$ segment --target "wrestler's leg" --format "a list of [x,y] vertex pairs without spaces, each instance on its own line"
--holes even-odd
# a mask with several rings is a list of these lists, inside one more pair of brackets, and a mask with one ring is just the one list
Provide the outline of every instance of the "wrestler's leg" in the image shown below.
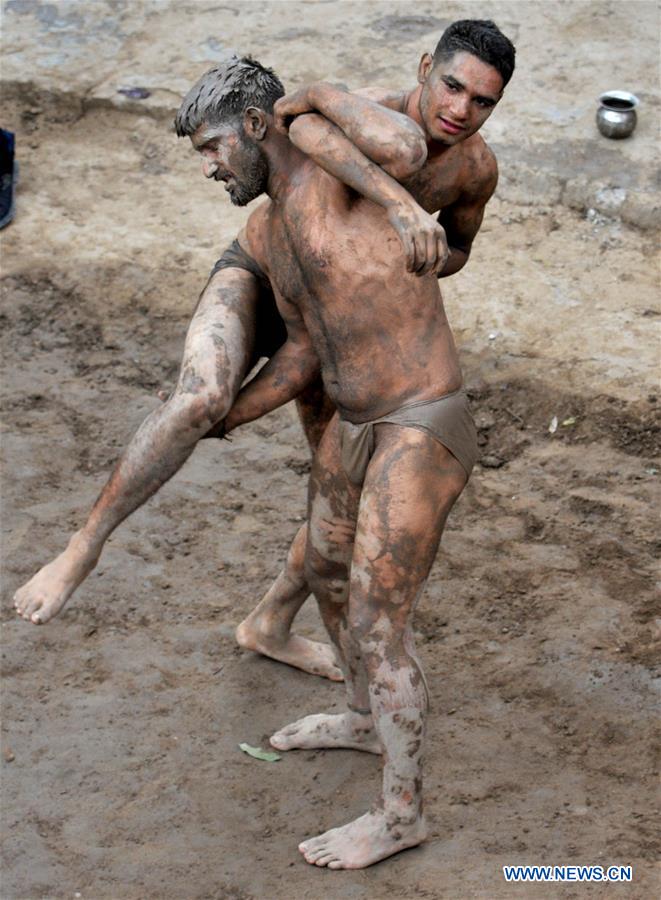
[[36,624],[45,623],[59,612],[74,591],[94,567],[109,535],[131,513],[140,506],[183,465],[198,441],[213,425],[225,417],[243,380],[252,357],[258,283],[251,273],[239,268],[224,268],[211,278],[201,297],[188,330],[179,380],[171,397],[145,419],[120,459],[81,530],[74,534],[64,552],[41,570],[15,594],[14,605],[19,615]]
[[[308,672],[341,682],[343,676],[335,661],[335,656],[330,646],[291,633],[292,622],[310,593],[304,571],[304,563],[307,529],[307,522],[298,531],[291,546],[283,569],[256,608],[241,622],[236,631],[236,637],[240,646],[260,653]],[[327,398],[321,380],[317,378],[296,401],[302,426],[313,454],[335,410],[334,404]]]
[[347,625],[348,574],[352,556],[356,517],[361,489],[349,482],[339,460],[338,422],[337,415],[329,425],[314,460],[309,484],[309,534],[306,551],[306,570],[307,580],[317,599],[322,617],[336,650],[346,683],[350,710],[339,715],[319,715],[309,716],[285,727],[271,737],[273,747],[284,750],[317,747],[348,747],[378,753],[380,749],[369,712],[369,699],[364,671],[357,664],[358,649],[351,637]]
[[462,466],[442,445],[421,431],[393,425],[381,425],[376,427],[376,446],[363,487],[352,564],[348,623],[366,669],[373,722],[384,751],[383,791],[377,805],[355,821],[300,844],[300,849],[308,862],[332,868],[362,868],[426,839],[426,829],[422,813],[422,759],[425,719],[428,700],[424,678],[414,647],[411,617],[437,551],[444,523],[467,478]]
[[288,553],[285,566],[256,608],[236,628],[236,640],[242,648],[254,651],[307,672],[338,681],[343,681],[342,670],[338,667],[333,649],[330,645],[291,633],[292,621],[309,595],[310,589],[304,574],[304,559],[307,536],[307,522],[298,531]]

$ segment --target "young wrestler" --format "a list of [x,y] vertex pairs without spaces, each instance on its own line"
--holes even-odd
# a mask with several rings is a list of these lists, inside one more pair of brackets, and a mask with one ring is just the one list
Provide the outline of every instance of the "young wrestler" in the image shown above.
[[[350,747],[384,754],[383,790],[376,806],[353,822],[300,844],[307,862],[334,868],[360,868],[422,841],[426,835],[422,809],[422,754],[427,691],[413,641],[410,618],[435,556],[447,515],[465,484],[477,454],[475,431],[461,386],[461,371],[436,280],[431,274],[418,278],[405,272],[405,256],[383,209],[370,201],[364,172],[345,173],[343,183],[312,163],[313,151],[327,152],[332,133],[320,144],[315,121],[302,114],[291,124],[291,143],[276,130],[272,116],[242,93],[254,68],[254,80],[266,85],[270,74],[254,61],[244,59],[207,73],[185,98],[177,118],[177,128],[203,156],[205,175],[211,170],[234,188],[268,193],[273,202],[251,214],[244,239],[247,250],[269,278],[288,331],[287,341],[237,398],[235,422],[249,419],[248,410],[264,411],[294,397],[320,365],[325,388],[338,409],[324,435],[314,461],[310,487],[306,574],[342,666],[348,693],[347,713],[306,717],[272,736],[277,748]],[[464,50],[441,53],[427,66],[431,76],[449,86],[439,103],[420,90],[419,108],[424,102],[451,146],[459,133],[469,140],[497,102],[513,69],[513,47],[500,35],[498,55],[489,64]]]

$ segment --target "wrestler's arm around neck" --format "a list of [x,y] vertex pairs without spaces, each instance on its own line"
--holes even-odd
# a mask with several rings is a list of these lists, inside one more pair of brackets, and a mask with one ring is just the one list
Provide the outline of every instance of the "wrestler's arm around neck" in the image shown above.
[[365,157],[400,182],[417,171],[426,163],[427,147],[424,133],[417,123],[394,106],[390,95],[369,90],[350,92],[346,88],[323,82],[315,82],[277,101],[274,108],[274,117],[277,128],[286,133],[297,118],[306,113],[318,113],[338,128],[350,143]]
[[288,134],[292,142],[321,168],[360,195],[385,209],[390,224],[396,232],[405,251],[407,270],[418,275],[438,274],[444,265],[448,253],[443,230],[398,181],[410,177],[424,165],[427,157],[427,147],[422,129],[409,117],[400,111],[402,99],[381,91],[376,98],[373,91],[353,93],[326,83],[316,83],[278,100],[273,111],[276,127]]
[[384,208],[389,222],[397,234],[406,253],[407,271],[422,275],[432,272],[437,275],[445,264],[447,253],[444,232],[435,219],[419,206],[408,191],[381,167],[368,159],[346,136],[340,128],[316,112],[298,115],[289,128],[290,140],[324,170],[365,198]]

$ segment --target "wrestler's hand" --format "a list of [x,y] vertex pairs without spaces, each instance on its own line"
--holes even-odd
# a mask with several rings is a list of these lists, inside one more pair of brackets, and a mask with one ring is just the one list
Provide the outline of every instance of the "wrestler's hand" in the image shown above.
[[396,232],[404,248],[407,259],[407,271],[420,276],[431,273],[438,275],[445,266],[449,253],[445,231],[436,219],[411,200],[409,204],[396,203],[387,209],[388,220]]
[[315,111],[316,108],[311,104],[308,87],[306,87],[286,95],[275,102],[273,112],[275,129],[286,135],[293,120],[299,115]]

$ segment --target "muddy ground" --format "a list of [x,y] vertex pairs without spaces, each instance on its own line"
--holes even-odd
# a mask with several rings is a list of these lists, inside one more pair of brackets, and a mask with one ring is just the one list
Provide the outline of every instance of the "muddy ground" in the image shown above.
[[[653,822],[658,773],[653,730],[654,667],[659,649],[653,579],[659,547],[652,507],[659,500],[656,347],[649,334],[658,322],[656,235],[600,213],[553,204],[493,200],[468,270],[443,285],[480,431],[483,458],[451,518],[417,617],[416,632],[432,695],[426,787],[430,842],[362,872],[330,872],[309,867],[295,849],[300,839],[355,817],[369,805],[379,784],[379,760],[352,751],[291,752],[275,765],[256,761],[238,751],[239,741],[265,746],[270,732],[301,714],[342,707],[342,688],[237,649],[232,630],[269,586],[304,513],[308,456],[294,413],[286,408],[236,433],[232,443],[204,442],[177,477],[113,535],[98,567],[57,621],[40,629],[13,618],[12,591],[60,549],[98,492],[114,459],[176,372],[188,319],[206,272],[245,216],[201,181],[196,163],[160,119],[105,109],[73,114],[25,96],[5,105],[2,119],[19,133],[22,171],[17,221],[3,232],[2,368],[3,414],[2,528],[4,563],[2,616],[4,873],[1,894],[9,900],[80,896],[89,900],[397,898],[656,896],[657,836]],[[633,885],[505,886],[501,866],[511,863],[633,865]],[[323,636],[311,602],[297,625],[307,636]]]

